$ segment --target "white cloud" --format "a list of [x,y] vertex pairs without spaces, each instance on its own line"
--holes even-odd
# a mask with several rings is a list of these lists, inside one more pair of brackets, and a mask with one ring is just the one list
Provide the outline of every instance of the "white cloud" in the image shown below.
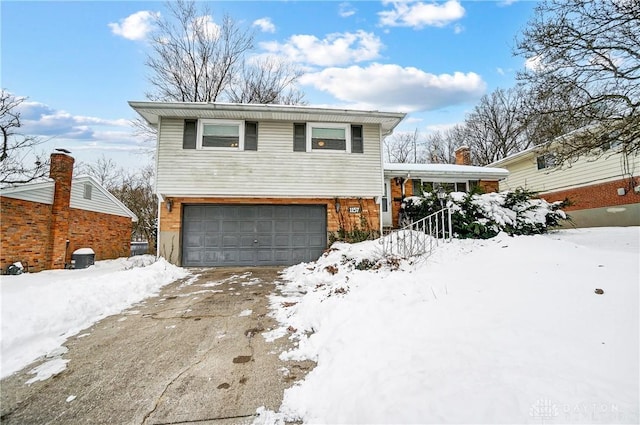
[[426,126],[426,132],[430,133],[441,132],[445,132],[453,128],[458,125],[463,124],[463,122],[457,122],[453,123],[445,123],[431,124]]
[[449,0],[444,3],[432,2],[434,3],[397,1],[385,2],[385,4],[392,4],[394,9],[379,12],[380,22],[381,26],[394,26],[420,28],[427,26],[443,27],[450,23],[460,19],[464,16],[465,10],[458,0]]
[[505,71],[500,67],[497,67],[496,70],[496,72],[500,75],[504,76],[505,75]]
[[265,18],[261,18],[254,21],[252,25],[255,26],[259,27],[262,32],[266,32],[273,33],[277,30],[275,26],[272,22],[270,18],[266,17]]
[[404,125],[408,124],[412,124],[419,123],[423,121],[423,118],[413,117],[409,116],[403,120]]
[[459,34],[463,32],[464,31],[464,27],[463,26],[459,24],[455,24],[454,27],[454,32],[455,34]]
[[540,56],[535,56],[530,58],[526,59],[524,64],[525,68],[532,71],[536,71],[541,70],[543,66],[542,61],[542,57]]
[[131,140],[133,132],[130,121],[126,119],[111,120],[97,117],[74,115],[62,110],[57,110],[43,103],[29,101],[25,101],[18,107],[21,114],[22,126],[21,130],[26,134],[47,137],[54,137],[58,139],[68,139],[90,141],[99,140],[103,141],[102,134],[118,133],[119,141]]
[[201,30],[205,37],[211,40],[214,40],[218,38],[220,34],[220,26],[214,22],[212,16],[208,15],[202,15],[204,16],[197,17],[192,24],[193,27]]
[[108,25],[111,29],[113,34],[118,35],[130,40],[143,40],[153,28],[154,20],[159,17],[159,13],[144,10],[137,12],[119,21],[119,23],[109,23]]
[[341,101],[348,102],[364,109],[381,109],[407,112],[435,110],[440,108],[476,100],[485,92],[486,84],[479,75],[472,72],[434,75],[413,67],[403,67],[393,64],[381,64],[375,63],[366,67],[354,66],[346,68],[327,68],[321,71],[303,75],[300,80],[300,84],[313,86],[317,89],[328,92]]
[[344,18],[349,17],[355,14],[356,13],[356,9],[348,2],[344,2],[339,4],[339,16],[343,17]]
[[333,66],[376,59],[380,56],[380,51],[383,47],[381,40],[374,34],[360,30],[354,33],[337,33],[329,34],[322,40],[313,35],[294,35],[289,38],[286,43],[266,42],[259,44],[262,48],[272,54],[283,56],[290,61],[303,64],[319,66]]

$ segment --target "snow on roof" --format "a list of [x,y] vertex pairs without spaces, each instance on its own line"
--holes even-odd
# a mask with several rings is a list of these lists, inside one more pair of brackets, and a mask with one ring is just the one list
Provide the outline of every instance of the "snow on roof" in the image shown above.
[[448,164],[426,164],[404,163],[384,163],[384,174],[388,177],[424,177],[447,178],[456,177],[473,178],[496,179],[502,179],[507,177],[509,173],[507,169],[466,165]]

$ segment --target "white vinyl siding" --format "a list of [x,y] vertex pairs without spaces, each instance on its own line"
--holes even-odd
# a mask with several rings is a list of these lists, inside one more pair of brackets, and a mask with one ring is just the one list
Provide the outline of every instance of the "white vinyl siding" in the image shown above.
[[172,196],[216,196],[220,195],[250,197],[372,197],[381,195],[382,175],[380,156],[380,130],[377,124],[363,125],[365,154],[350,154],[343,152],[294,152],[293,147],[293,121],[260,121],[258,133],[258,151],[192,150],[182,149],[183,119],[162,118],[158,153],[157,193]]
[[[520,187],[541,193],[568,189],[575,187],[583,186],[617,180],[623,177],[624,156],[620,154],[605,155],[597,159],[587,159],[581,158],[569,166],[557,167],[538,170],[537,156],[533,151],[531,153],[509,163],[500,164],[501,167],[508,169],[509,173],[508,177],[500,182],[500,190],[512,190]],[[635,175],[640,169],[640,160],[638,155],[628,157],[630,169]]]
[[[71,193],[70,208],[86,210],[96,212],[122,216],[129,216],[125,212],[97,187],[90,181],[75,180],[72,182]],[[85,185],[91,185],[91,199],[87,199],[84,197],[85,191]]]
[[53,204],[54,192],[54,186],[53,181],[52,183],[39,187],[23,191],[19,191],[14,193],[2,193],[2,196],[9,198],[18,199],[28,201],[41,203],[46,204]]

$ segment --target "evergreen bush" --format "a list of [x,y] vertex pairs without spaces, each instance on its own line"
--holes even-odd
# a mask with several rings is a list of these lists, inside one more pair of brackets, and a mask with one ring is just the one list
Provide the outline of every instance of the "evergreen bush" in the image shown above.
[[[570,204],[568,199],[561,201],[550,203],[542,199],[536,198],[536,193],[523,189],[487,194],[455,192],[449,193],[443,201],[446,207],[452,209],[452,227],[455,238],[487,239],[495,236],[502,231],[512,235],[525,235],[546,233],[549,229],[557,226],[564,220],[568,220],[567,215],[560,209]],[[404,212],[411,222],[417,221],[441,209],[441,205],[436,192],[428,192],[419,197],[409,197],[404,200]]]

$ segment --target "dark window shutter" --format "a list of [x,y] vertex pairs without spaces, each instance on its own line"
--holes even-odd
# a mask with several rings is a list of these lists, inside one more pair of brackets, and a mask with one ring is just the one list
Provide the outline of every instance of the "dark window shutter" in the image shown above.
[[244,145],[244,150],[251,151],[257,151],[258,139],[258,122],[245,122]]
[[183,149],[196,149],[197,127],[197,120],[184,120],[183,141]]
[[363,142],[362,125],[351,125],[351,139],[352,143],[351,150],[352,153],[363,153]]
[[302,123],[294,123],[294,137],[293,150],[296,152],[306,152],[306,124]]

